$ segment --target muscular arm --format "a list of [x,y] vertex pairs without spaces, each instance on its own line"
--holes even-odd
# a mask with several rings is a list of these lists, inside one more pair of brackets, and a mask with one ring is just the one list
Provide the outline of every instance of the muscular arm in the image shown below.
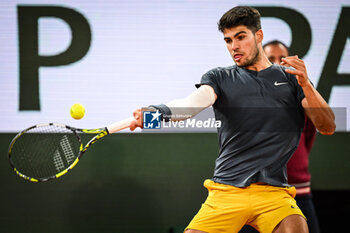
[[[184,120],[194,116],[206,108],[214,104],[217,98],[214,90],[211,86],[207,85],[202,85],[195,91],[185,98],[181,99],[177,99],[170,102],[166,104],[168,108],[172,111],[172,116],[171,121],[177,121]],[[140,127],[142,128],[142,109],[137,109],[133,114],[135,120],[131,124],[130,129],[133,131],[135,128]]]
[[295,70],[287,69],[286,72],[292,74],[296,75],[299,84],[302,88],[305,96],[301,103],[303,107],[306,114],[320,132],[321,134],[328,135],[332,135],[334,132],[336,127],[335,122],[335,118],[334,114],[332,110],[327,103],[314,87],[311,84],[309,80],[304,62],[296,56],[288,57],[282,59],[281,65],[289,65],[295,68]]
[[334,122],[335,118],[334,114],[332,110],[326,102],[313,86],[309,83],[302,87],[305,97],[302,101],[302,105],[306,114],[320,132],[321,134],[330,135],[334,133],[336,127]]

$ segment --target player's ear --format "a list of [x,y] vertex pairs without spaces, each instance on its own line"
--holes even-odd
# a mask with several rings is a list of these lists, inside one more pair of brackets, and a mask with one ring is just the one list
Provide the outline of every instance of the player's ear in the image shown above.
[[258,43],[262,43],[263,37],[263,33],[262,29],[259,29],[255,34],[255,35],[257,42]]

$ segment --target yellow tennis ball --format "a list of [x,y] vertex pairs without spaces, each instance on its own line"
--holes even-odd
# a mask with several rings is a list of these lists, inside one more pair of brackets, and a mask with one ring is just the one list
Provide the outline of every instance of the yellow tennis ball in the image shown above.
[[84,106],[78,103],[77,103],[73,105],[72,106],[70,110],[70,112],[71,116],[75,119],[78,120],[84,117],[85,113],[85,110]]

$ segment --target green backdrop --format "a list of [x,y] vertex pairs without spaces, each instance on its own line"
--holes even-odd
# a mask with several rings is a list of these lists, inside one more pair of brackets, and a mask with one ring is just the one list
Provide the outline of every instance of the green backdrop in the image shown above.
[[[70,173],[57,180],[44,183],[30,183],[19,178],[12,172],[7,160],[7,148],[14,134],[0,134],[0,147],[2,152],[0,173],[1,191],[1,209],[0,224],[1,232],[70,233],[98,233],[111,232],[130,233],[137,232],[168,233],[171,228],[177,229],[187,224],[200,207],[201,203],[205,200],[207,193],[202,184],[205,178],[211,178],[217,153],[217,134],[192,134],[120,134],[110,135],[94,145]],[[337,133],[332,136],[317,135],[315,145],[310,156],[310,169],[312,173],[312,186],[314,190],[350,190],[350,133]]]

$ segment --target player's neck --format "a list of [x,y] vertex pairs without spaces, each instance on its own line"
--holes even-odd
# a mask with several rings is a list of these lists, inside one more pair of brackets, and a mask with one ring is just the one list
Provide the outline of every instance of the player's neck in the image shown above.
[[258,72],[267,68],[271,66],[272,64],[268,59],[265,54],[264,52],[260,52],[259,58],[257,60],[253,65],[245,67],[245,69],[257,71]]

